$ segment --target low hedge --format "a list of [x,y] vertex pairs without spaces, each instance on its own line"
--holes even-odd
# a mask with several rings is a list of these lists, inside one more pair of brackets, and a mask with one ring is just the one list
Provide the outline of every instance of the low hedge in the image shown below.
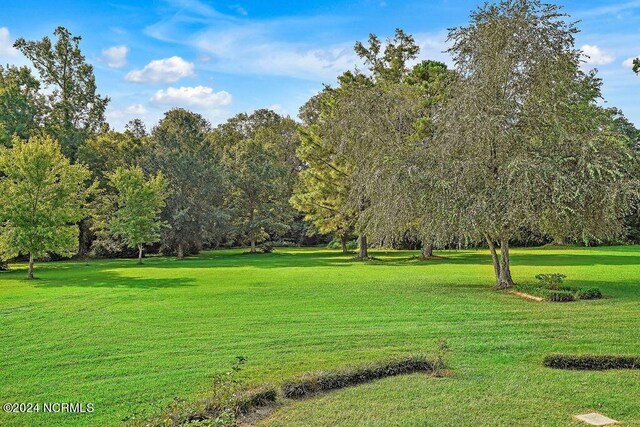
[[245,414],[254,408],[263,407],[269,405],[277,400],[277,389],[271,385],[267,384],[254,389],[243,392],[239,394],[235,401],[236,407],[236,412],[240,414]]
[[282,395],[288,398],[300,398],[310,394],[352,386],[387,377],[418,372],[432,372],[445,367],[422,356],[398,360],[339,371],[322,371],[305,374],[298,378],[284,383],[282,387]]
[[553,354],[545,357],[543,363],[546,367],[558,369],[585,370],[598,370],[621,369],[640,369],[640,356],[604,355],[579,355]]

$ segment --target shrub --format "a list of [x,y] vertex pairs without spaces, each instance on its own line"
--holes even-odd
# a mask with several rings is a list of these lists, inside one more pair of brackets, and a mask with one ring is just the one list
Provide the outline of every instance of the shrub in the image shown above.
[[521,292],[540,297],[549,302],[569,302],[581,299],[595,299],[602,298],[602,294],[600,290],[596,288],[591,288],[584,290],[574,287],[566,286],[562,286],[558,289],[551,289],[529,284],[517,285],[516,289]]
[[602,295],[601,291],[597,288],[589,288],[587,289],[578,291],[578,295],[579,299],[587,300],[596,299],[601,299]]
[[266,242],[262,245],[261,249],[263,253],[271,253],[274,251],[274,247],[271,243],[267,242]]
[[553,273],[551,274],[539,274],[535,276],[544,288],[551,289],[559,290],[561,286],[563,281],[566,277],[566,275],[558,273]]
[[591,370],[626,369],[640,369],[640,356],[604,355],[579,355],[553,354],[545,357],[543,363],[546,367],[558,369]]
[[386,363],[372,364],[367,366],[339,371],[323,371],[305,374],[294,380],[284,383],[282,387],[282,394],[288,398],[299,398],[314,393],[342,388],[359,384],[386,377],[419,372],[433,372],[436,368],[435,363],[422,356],[411,357],[411,358],[395,360]]
[[546,300],[550,302],[570,302],[576,300],[575,294],[571,291],[563,290],[541,289],[541,296]]

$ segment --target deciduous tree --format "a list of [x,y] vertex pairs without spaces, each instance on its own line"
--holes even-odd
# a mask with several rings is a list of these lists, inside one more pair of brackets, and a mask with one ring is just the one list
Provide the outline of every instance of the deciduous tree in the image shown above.
[[487,4],[472,13],[470,25],[451,30],[448,38],[459,78],[441,114],[437,135],[424,153],[431,158],[435,190],[431,192],[439,231],[479,241],[484,240],[490,247],[498,288],[512,287],[509,251],[511,242],[525,229],[546,235],[574,237],[585,241],[614,236],[619,232],[629,190],[633,186],[630,176],[632,154],[608,113],[596,104],[600,94],[600,81],[592,74],[584,74],[580,68],[581,52],[574,47],[575,26],[568,22],[557,6],[544,4],[536,0],[507,0],[494,4]]
[[161,172],[167,181],[169,194],[161,218],[171,226],[162,232],[162,243],[164,250],[177,254],[177,258],[183,258],[186,252],[195,253],[205,244],[214,239],[227,218],[222,208],[227,190],[221,159],[221,154],[210,141],[210,125],[201,115],[182,109],[174,109],[169,111],[153,130],[149,139],[149,153],[145,164],[147,169],[153,173]]
[[48,37],[35,41],[28,41],[22,38],[16,40],[14,47],[21,51],[31,62],[40,75],[42,83],[50,89],[46,95],[48,100],[47,131],[61,143],[64,154],[74,160],[79,146],[90,136],[98,133],[104,122],[104,114],[109,98],[98,95],[92,65],[87,63],[80,49],[81,36],[73,36],[65,27],[57,27],[54,31],[55,43]]
[[143,245],[160,241],[160,230],[167,224],[160,221],[159,216],[161,209],[165,206],[166,190],[166,182],[160,172],[154,176],[146,178],[141,167],[132,167],[130,168],[119,168],[108,176],[110,184],[116,191],[116,210],[110,222],[110,229],[113,234],[123,238],[126,244],[130,247],[138,249],[138,262],[142,264]]
[[9,146],[14,135],[24,140],[35,135],[41,125],[45,112],[45,108],[43,96],[39,94],[40,83],[32,74],[28,67],[22,67],[10,66],[6,67],[0,66],[0,145]]
[[85,216],[84,202],[88,193],[85,184],[91,173],[82,165],[78,164],[72,165],[62,153],[59,144],[49,137],[32,137],[28,142],[14,138],[12,149],[0,148],[0,249],[3,256],[8,258],[23,254],[29,256],[28,278],[32,280],[34,260],[50,252],[62,255],[73,255],[78,245],[78,221]]
[[256,253],[256,244],[270,237],[284,233],[289,227],[287,223],[291,218],[291,211],[287,201],[290,193],[288,182],[289,172],[284,164],[280,162],[274,150],[274,134],[268,131],[268,127],[257,130],[254,138],[242,140],[226,147],[224,153],[224,162],[230,181],[230,191],[227,205],[232,214],[233,221],[242,237],[250,244],[251,253]]

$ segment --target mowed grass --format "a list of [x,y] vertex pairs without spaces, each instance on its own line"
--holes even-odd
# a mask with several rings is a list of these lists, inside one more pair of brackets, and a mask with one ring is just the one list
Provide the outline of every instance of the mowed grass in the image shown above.
[[283,405],[260,423],[270,426],[398,425],[415,426],[578,426],[571,415],[595,410],[630,425],[640,425],[640,371],[577,372],[552,370],[541,366],[542,357],[551,352],[640,354],[640,247],[515,249],[512,255],[514,279],[519,282],[533,282],[536,273],[566,273],[568,285],[602,288],[605,300],[558,304],[531,302],[493,289],[494,281],[488,252],[479,250],[439,252],[447,259],[424,261],[409,260],[413,252],[372,252],[380,261],[356,262],[336,251],[317,249],[281,249],[271,255],[243,255],[241,250],[211,251],[183,261],[166,258],[150,258],[140,267],[132,260],[102,260],[37,264],[36,281],[25,281],[25,265],[14,265],[11,273],[0,273],[0,401],[5,402],[92,402],[96,410],[90,414],[0,414],[1,426],[117,426],[127,415],[159,412],[174,396],[195,399],[206,395],[214,373],[227,369],[238,354],[249,358],[243,374],[249,384],[277,383],[305,371],[336,368],[434,349],[436,340],[447,337],[451,350],[452,378],[434,378],[420,374],[391,378]]

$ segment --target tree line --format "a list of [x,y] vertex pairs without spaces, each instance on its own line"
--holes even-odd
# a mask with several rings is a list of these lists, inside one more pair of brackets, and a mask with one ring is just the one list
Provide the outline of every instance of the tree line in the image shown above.
[[512,287],[509,250],[512,243],[575,242],[590,244],[634,239],[640,229],[636,207],[640,132],[618,109],[603,107],[598,73],[583,70],[583,53],[575,47],[576,26],[558,7],[533,0],[506,0],[487,4],[471,12],[469,25],[449,30],[449,51],[455,67],[431,60],[418,61],[419,48],[412,36],[399,29],[384,43],[375,34],[354,46],[366,69],[347,71],[300,107],[299,122],[266,109],[238,115],[213,128],[203,116],[183,109],[172,109],[149,131],[139,119],[129,123],[123,133],[110,129],[103,118],[108,99],[97,94],[93,70],[79,51],[80,38],[59,27],[54,33],[58,40],[17,41],[15,45],[32,63],[38,77],[28,67],[0,67],[0,187],[0,253],[5,260],[20,255],[28,257],[30,277],[34,260],[47,254],[117,256],[134,249],[141,263],[145,246],[181,258],[205,248],[226,245],[246,245],[255,253],[262,242],[287,239],[299,244],[314,235],[332,235],[345,252],[354,236],[359,242],[358,258],[367,259],[369,244],[397,247],[419,244],[426,259],[436,247],[483,245],[490,249],[498,288]]

